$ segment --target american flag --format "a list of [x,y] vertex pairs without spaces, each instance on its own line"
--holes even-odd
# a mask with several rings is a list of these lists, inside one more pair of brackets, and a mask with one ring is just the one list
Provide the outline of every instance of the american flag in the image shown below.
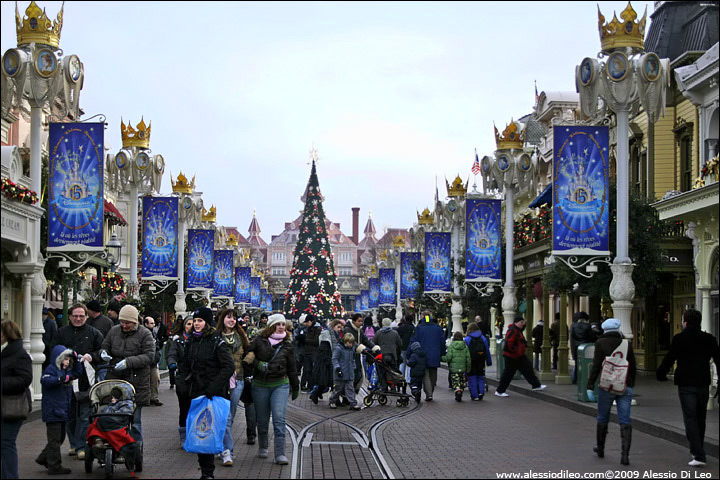
[[481,171],[481,169],[478,156],[476,151],[475,160],[471,170],[474,175],[478,175]]

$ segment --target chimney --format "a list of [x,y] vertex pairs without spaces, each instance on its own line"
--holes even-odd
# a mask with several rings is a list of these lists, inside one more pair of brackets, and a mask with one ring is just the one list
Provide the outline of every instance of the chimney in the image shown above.
[[357,245],[359,241],[358,235],[359,225],[359,213],[360,207],[352,207],[352,241]]

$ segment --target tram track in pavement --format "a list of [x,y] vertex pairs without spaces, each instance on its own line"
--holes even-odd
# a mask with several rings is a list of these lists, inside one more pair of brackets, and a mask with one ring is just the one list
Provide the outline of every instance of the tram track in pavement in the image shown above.
[[[379,429],[388,423],[416,412],[422,405],[418,402],[413,408],[400,410],[391,415],[387,415],[389,407],[381,406],[367,407],[360,411],[347,411],[335,414],[319,411],[291,403],[288,413],[299,414],[304,417],[311,416],[318,418],[298,430],[289,420],[286,425],[293,443],[293,453],[290,478],[386,478],[391,479],[395,477],[378,445]],[[356,425],[370,421],[367,425]],[[354,463],[357,468],[349,467]],[[369,418],[370,410],[373,416]]]

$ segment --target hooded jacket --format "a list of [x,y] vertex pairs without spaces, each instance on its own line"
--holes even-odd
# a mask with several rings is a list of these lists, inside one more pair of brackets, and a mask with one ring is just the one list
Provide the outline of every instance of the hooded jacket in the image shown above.
[[454,373],[465,373],[469,371],[471,366],[471,362],[470,353],[468,347],[463,340],[455,340],[451,342],[446,354],[442,359],[448,363],[449,372]]
[[[104,363],[100,357],[99,353],[103,342],[104,336],[99,330],[86,323],[79,327],[76,327],[71,324],[60,327],[52,343],[53,347],[57,345],[62,345],[82,355],[90,354],[92,358],[92,365],[95,367]],[[79,392],[87,392],[90,388],[90,384],[84,370],[78,381]]]
[[406,354],[406,361],[407,365],[410,369],[410,377],[413,379],[422,379],[424,376],[426,368],[426,355],[419,342],[412,342],[410,345]]
[[[354,350],[353,346],[347,346],[343,343],[340,343],[334,348],[332,356],[333,375],[334,381],[353,382],[354,380]],[[342,374],[342,376],[338,375],[338,369]]]
[[445,334],[442,328],[433,321],[428,322],[421,322],[416,329],[410,342],[416,341],[419,342],[425,352],[426,358],[426,367],[435,368],[440,367],[441,358],[446,352]]
[[[64,422],[70,420],[70,405],[72,393],[72,380],[80,377],[83,372],[82,364],[76,361],[75,353],[61,345],[56,345],[51,351],[48,365],[44,371],[40,381],[42,389],[42,421],[47,423],[52,422]],[[70,363],[66,369],[62,369],[62,364],[65,359],[69,359]]]
[[181,391],[187,391],[191,399],[201,395],[214,396],[221,396],[229,399],[229,381],[235,370],[235,366],[231,352],[223,338],[213,333],[205,332],[202,336],[190,335],[182,356],[179,360],[176,381]]

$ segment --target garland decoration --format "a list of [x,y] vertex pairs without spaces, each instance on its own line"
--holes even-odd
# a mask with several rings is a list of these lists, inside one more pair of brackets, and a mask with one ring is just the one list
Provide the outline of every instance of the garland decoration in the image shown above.
[[38,196],[36,192],[21,185],[16,184],[3,176],[0,190],[4,196],[10,200],[13,200],[32,205],[38,202]]

